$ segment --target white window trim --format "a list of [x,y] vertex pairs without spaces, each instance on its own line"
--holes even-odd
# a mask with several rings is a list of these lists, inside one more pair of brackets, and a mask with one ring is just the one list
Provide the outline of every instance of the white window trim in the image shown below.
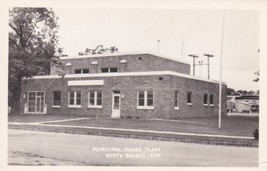
[[139,106],[139,92],[141,91],[137,91],[137,109],[154,109],[154,93],[152,90],[153,94],[153,106],[147,106],[147,92],[149,91],[144,91],[144,106]]
[[93,91],[94,93],[94,105],[90,105],[90,92],[92,91],[88,91],[88,108],[102,108],[103,100],[103,95],[101,90],[102,97],[101,95],[102,99],[101,98],[102,102],[101,105],[97,105],[97,91]]
[[214,106],[214,104],[210,104],[210,106]]
[[187,103],[187,105],[192,106],[194,104],[190,103]]
[[[176,110],[180,110],[179,105],[179,100],[180,92],[179,91],[175,91],[176,94],[177,92],[177,107],[175,103],[174,105],[174,109]],[[174,98],[174,103],[175,101],[175,96]]]
[[[74,92],[74,105],[70,105],[70,92],[68,92],[68,108],[81,108],[81,105],[79,105],[75,104],[77,103],[77,92],[79,91],[71,91]],[[82,105],[82,93],[81,95],[81,103]]]
[[180,108],[175,106],[174,109],[176,110],[180,110]]

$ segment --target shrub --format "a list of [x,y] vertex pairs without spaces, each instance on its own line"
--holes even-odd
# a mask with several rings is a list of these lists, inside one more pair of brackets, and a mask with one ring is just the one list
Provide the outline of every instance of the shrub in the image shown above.
[[256,141],[257,140],[259,139],[259,130],[257,129],[255,129],[254,133],[253,131],[253,135]]

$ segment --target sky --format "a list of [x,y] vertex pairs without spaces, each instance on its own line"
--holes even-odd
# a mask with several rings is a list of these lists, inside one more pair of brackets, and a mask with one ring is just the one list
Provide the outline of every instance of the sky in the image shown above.
[[[228,10],[224,12],[224,28],[223,25],[223,11],[219,10],[197,10],[145,9],[91,9],[81,8],[77,9],[54,8],[55,13],[59,18],[58,23],[60,27],[59,32],[59,46],[64,48],[64,54],[71,56],[77,56],[78,52],[82,52],[87,48],[94,48],[101,43],[106,47],[117,46],[120,52],[158,52],[157,45],[157,40],[160,40],[160,49],[159,53],[172,59],[185,61],[191,64],[191,72],[192,70],[192,59],[187,55],[194,54],[200,56],[195,62],[203,61],[203,64],[207,64],[207,59],[203,54],[211,54],[215,56],[210,59],[210,78],[214,80],[219,80],[220,57],[222,56],[222,64],[223,68],[222,81],[226,82],[228,87],[238,90],[259,90],[259,83],[253,82],[256,77],[255,73],[259,68],[259,11],[255,10]],[[207,65],[202,66],[198,65],[195,70],[198,77],[207,78]]]

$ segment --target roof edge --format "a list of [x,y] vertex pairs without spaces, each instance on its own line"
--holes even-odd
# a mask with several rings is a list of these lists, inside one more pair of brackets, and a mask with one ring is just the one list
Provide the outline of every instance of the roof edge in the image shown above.
[[[192,79],[202,81],[208,82],[215,83],[219,84],[220,82],[216,80],[207,79],[193,76],[185,74],[172,71],[146,71],[144,72],[125,72],[107,73],[98,73],[80,74],[68,74],[63,77],[66,78],[83,78],[102,77],[107,77],[126,76],[145,76],[162,75],[170,75],[175,76]],[[44,76],[35,76],[32,78],[23,78],[26,79],[55,79],[62,78],[62,76],[56,75],[46,75]],[[223,82],[221,83],[227,85],[225,84],[227,83]]]
[[147,51],[141,51],[139,52],[129,52],[113,53],[101,54],[89,55],[73,56],[67,57],[69,56],[65,57],[60,57],[59,56],[60,60],[77,59],[86,58],[90,58],[107,57],[120,56],[127,55],[131,55],[146,54],[155,55],[153,56],[161,57],[165,59],[168,59],[174,61],[183,63],[191,65],[190,64],[190,63],[184,60],[180,59],[174,60],[176,59],[169,57],[171,56],[168,56],[158,53]]

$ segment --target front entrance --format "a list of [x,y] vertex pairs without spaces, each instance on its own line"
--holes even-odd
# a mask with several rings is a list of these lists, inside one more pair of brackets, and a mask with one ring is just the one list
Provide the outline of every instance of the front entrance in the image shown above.
[[41,91],[38,91],[34,92],[28,92],[28,97],[27,108],[26,112],[29,113],[37,113],[37,114],[41,113],[45,113],[45,93]]
[[117,92],[113,92],[112,95],[112,113],[111,117],[114,118],[120,118],[120,114],[121,98],[121,94]]

